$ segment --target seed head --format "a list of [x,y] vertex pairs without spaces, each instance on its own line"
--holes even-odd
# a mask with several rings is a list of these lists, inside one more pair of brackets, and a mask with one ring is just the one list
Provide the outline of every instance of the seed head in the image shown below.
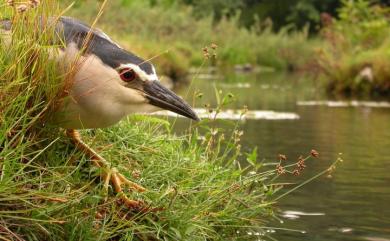
[[285,174],[285,172],[286,172],[284,167],[279,164],[276,166],[276,170],[279,175]]
[[141,177],[141,172],[138,170],[133,170],[131,174],[132,174],[133,177],[138,179],[139,178]]
[[239,137],[243,136],[244,132],[241,130],[235,130],[234,133],[235,136]]
[[279,153],[278,157],[280,161],[286,161],[287,159],[286,155],[280,154]]
[[305,161],[302,156],[300,156],[298,161],[297,163],[297,167],[299,171],[303,171],[305,169],[306,165],[305,166]]
[[234,143],[236,143],[240,142],[241,138],[242,137],[244,133],[243,131],[235,130],[234,133]]
[[207,59],[211,58],[210,57],[210,54],[207,46],[202,49],[204,57]]
[[295,169],[292,174],[295,176],[299,176],[300,175],[300,171],[297,169]]
[[312,157],[313,157],[317,158],[319,155],[319,153],[315,150],[314,149],[310,151],[312,152],[310,153]]
[[6,3],[7,5],[13,7],[15,3],[14,4],[14,0],[7,0]]
[[241,151],[241,145],[239,143],[236,147],[236,151],[239,152]]
[[30,0],[29,3],[29,5],[33,8],[37,7],[40,3],[40,0]]
[[20,4],[20,5],[16,7],[18,8],[16,8],[19,13],[23,13],[27,11],[28,10],[28,6],[25,4]]

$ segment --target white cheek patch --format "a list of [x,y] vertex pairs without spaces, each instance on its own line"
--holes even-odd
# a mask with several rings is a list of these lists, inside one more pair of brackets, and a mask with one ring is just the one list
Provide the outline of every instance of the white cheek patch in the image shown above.
[[152,66],[152,72],[153,70],[152,77],[153,75],[156,79],[157,81],[158,79],[156,72],[156,71],[153,65]]
[[125,68],[129,68],[133,70],[142,81],[158,81],[158,78],[154,67],[152,67],[153,72],[152,74],[148,74],[144,71],[137,65],[133,64],[121,64],[119,68],[118,66],[118,70]]

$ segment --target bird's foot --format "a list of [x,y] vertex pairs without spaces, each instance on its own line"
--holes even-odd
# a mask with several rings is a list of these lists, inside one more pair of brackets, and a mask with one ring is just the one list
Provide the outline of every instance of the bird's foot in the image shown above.
[[146,189],[139,185],[129,180],[115,168],[111,168],[109,163],[95,151],[82,141],[80,134],[75,130],[67,130],[66,133],[72,140],[75,146],[91,158],[92,163],[98,167],[102,169],[102,176],[104,180],[104,186],[105,192],[107,195],[110,182],[110,180],[114,188],[115,192],[117,192],[120,198],[125,205],[131,209],[135,209],[141,211],[156,211],[161,210],[158,208],[152,208],[144,203],[146,202],[133,200],[126,196],[123,190],[123,186],[126,186],[133,191],[142,192],[146,191]]
[[112,169],[105,169],[103,174],[104,180],[104,187],[107,193],[110,180],[115,190],[118,194],[123,203],[128,207],[132,209],[142,210],[146,208],[146,206],[144,202],[143,201],[139,201],[133,200],[127,197],[127,196],[123,191],[123,186],[126,186],[132,190],[139,192],[145,192],[146,190],[145,188],[129,180],[115,168],[110,168]]

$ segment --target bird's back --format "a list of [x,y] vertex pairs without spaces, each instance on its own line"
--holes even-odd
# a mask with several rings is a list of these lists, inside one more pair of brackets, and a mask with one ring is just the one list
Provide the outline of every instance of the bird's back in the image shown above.
[[130,52],[125,50],[112,40],[101,30],[93,28],[78,20],[70,17],[61,17],[58,25],[57,26],[57,32],[59,32],[66,43],[69,44],[73,42],[77,44],[79,49],[85,47],[86,54],[90,53],[97,56],[107,65],[115,69],[119,67],[121,63],[132,63],[136,64],[148,74],[152,74],[155,72],[152,65],[148,62]]
[[[65,49],[69,45],[73,43],[77,45],[78,49],[84,49],[83,54],[87,55],[92,54],[98,56],[103,62],[105,64],[115,69],[119,67],[121,63],[128,62],[135,63],[148,74],[153,74],[155,71],[152,65],[136,55],[130,52],[125,50],[112,40],[102,31],[96,28],[92,28],[80,20],[71,17],[61,16],[56,23],[55,29],[56,33],[54,42],[65,45]],[[0,20],[0,28],[4,31],[10,31],[12,27],[12,23],[10,19]],[[55,18],[45,22],[50,24]],[[40,26],[44,25],[42,19]]]

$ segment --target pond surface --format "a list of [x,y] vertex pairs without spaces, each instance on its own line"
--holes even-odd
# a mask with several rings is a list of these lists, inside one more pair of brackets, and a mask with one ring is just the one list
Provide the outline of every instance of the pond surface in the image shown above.
[[[284,198],[277,205],[282,222],[272,223],[275,227],[305,231],[306,232],[295,232],[278,229],[273,237],[280,241],[355,240],[382,241],[390,240],[390,106],[389,102],[355,101],[344,102],[330,101],[316,90],[317,83],[300,77],[280,74],[261,74],[256,76],[244,75],[233,77],[228,80],[199,79],[195,78],[188,96],[195,90],[200,90],[203,94],[200,106],[205,103],[216,104],[214,86],[226,93],[231,91],[238,99],[229,109],[240,109],[246,104],[251,111],[262,113],[259,118],[248,118],[240,124],[244,131],[243,146],[247,151],[257,146],[260,160],[275,162],[279,153],[285,154],[292,163],[301,155],[307,155],[311,149],[317,149],[321,158],[308,160],[306,172],[295,180],[302,181],[311,177],[324,170],[341,155],[344,161],[330,177],[325,176],[317,179]],[[179,120],[176,126],[179,130],[187,127],[189,123]],[[281,118],[265,118],[267,111],[271,115]]]

